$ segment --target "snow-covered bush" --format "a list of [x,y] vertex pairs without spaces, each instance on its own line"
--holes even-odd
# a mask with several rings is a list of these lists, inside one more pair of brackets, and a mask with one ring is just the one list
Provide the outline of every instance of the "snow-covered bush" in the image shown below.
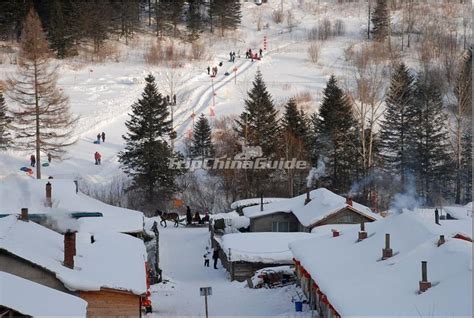
[[332,26],[331,21],[326,18],[320,22],[318,27],[319,31],[318,35],[319,39],[320,40],[324,41],[328,39],[332,34]]
[[284,14],[283,11],[279,10],[274,10],[272,13],[272,19],[275,23],[279,24],[283,22],[284,18]]
[[315,25],[314,27],[310,29],[307,33],[307,37],[308,41],[314,41],[318,40],[319,36],[318,35],[318,29]]
[[317,63],[319,58],[320,52],[320,46],[318,42],[315,42],[311,43],[307,50],[309,59],[312,63]]
[[334,24],[334,26],[333,31],[335,36],[341,36],[345,34],[345,24],[342,20],[338,19],[337,19]]

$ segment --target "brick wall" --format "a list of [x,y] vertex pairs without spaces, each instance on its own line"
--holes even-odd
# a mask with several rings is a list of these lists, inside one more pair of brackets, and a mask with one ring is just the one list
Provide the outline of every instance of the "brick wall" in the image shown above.
[[79,296],[83,299],[88,302],[87,313],[87,318],[112,317],[119,317],[123,318],[140,317],[140,297],[136,295],[126,293],[109,291],[107,289],[95,292],[80,292]]

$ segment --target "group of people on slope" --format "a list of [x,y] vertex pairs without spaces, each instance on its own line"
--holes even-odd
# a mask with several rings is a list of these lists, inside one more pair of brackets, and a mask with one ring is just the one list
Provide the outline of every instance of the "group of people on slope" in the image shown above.
[[[36,163],[36,157],[33,153],[30,157],[30,163],[31,167],[35,167]],[[47,155],[47,158],[49,164],[50,164],[52,160],[52,156],[49,152]]]
[[[95,165],[101,165],[101,155],[97,150],[94,154]],[[96,144],[100,144],[101,140],[103,141],[101,142],[105,142],[105,133],[103,132],[97,134]]]

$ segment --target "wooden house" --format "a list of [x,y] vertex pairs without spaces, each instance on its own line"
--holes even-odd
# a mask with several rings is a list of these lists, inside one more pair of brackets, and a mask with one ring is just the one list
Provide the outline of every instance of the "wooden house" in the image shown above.
[[331,224],[353,224],[371,222],[382,218],[380,215],[372,212],[370,208],[357,203],[336,194],[324,188],[319,188],[306,194],[282,201],[274,202],[265,205],[248,207],[243,209],[243,214],[250,218],[250,232],[310,232],[314,227]]
[[87,302],[87,317],[141,317],[141,299],[146,296],[147,289],[145,264],[146,252],[142,241],[129,235],[111,232],[92,235],[84,233],[68,231],[63,235],[32,222],[28,221],[27,215],[23,215],[19,220],[16,216],[8,216],[0,219],[0,270],[56,290],[79,297]]

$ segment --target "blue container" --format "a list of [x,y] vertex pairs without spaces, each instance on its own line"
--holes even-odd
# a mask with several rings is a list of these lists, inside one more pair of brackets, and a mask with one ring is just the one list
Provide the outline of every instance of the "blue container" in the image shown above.
[[303,306],[303,302],[301,301],[295,301],[295,311],[298,312],[302,312]]

